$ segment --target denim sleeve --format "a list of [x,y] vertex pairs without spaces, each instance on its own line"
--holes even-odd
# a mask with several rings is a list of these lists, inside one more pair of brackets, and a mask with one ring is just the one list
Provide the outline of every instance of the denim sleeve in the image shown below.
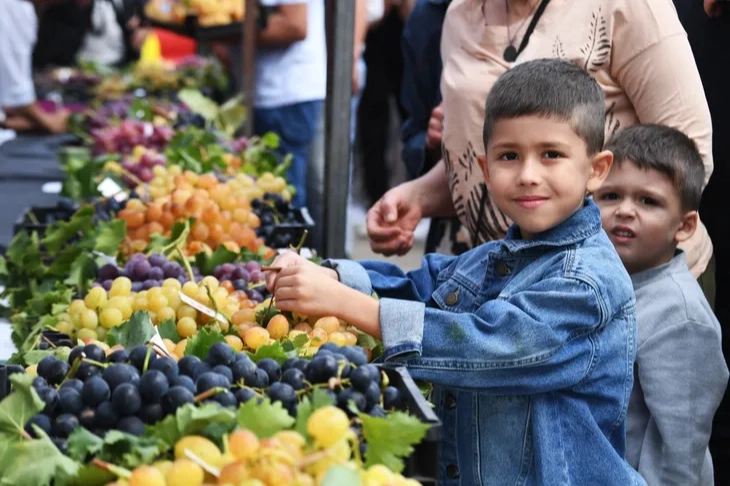
[[717,332],[709,326],[685,322],[663,328],[644,342],[637,352],[638,377],[647,407],[656,426],[662,443],[646,449],[661,451],[660,457],[650,457],[640,462],[638,470],[650,483],[654,480],[662,485],[680,485],[699,484],[701,472],[712,429],[713,417],[727,385],[728,373]]
[[342,283],[349,287],[369,295],[374,292],[378,294],[380,305],[380,320],[383,343],[387,345],[386,354],[390,356],[420,352],[420,341],[422,341],[425,304],[430,298],[437,285],[438,274],[456,261],[458,257],[430,254],[423,257],[421,268],[407,273],[395,265],[381,261],[324,260],[323,265],[336,270]]
[[[524,394],[541,393],[568,387],[581,381],[589,371],[596,352],[591,335],[605,320],[596,290],[586,282],[564,278],[551,278],[540,281],[526,291],[487,300],[473,312],[448,311],[414,302],[403,304],[381,300],[381,322],[386,361],[406,365],[413,376],[437,384],[499,394]],[[405,350],[418,352],[418,356],[398,356]],[[396,313],[402,320],[390,320]]]

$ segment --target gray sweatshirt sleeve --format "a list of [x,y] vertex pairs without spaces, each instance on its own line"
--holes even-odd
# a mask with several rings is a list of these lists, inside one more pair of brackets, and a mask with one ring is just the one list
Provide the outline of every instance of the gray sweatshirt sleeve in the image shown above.
[[691,486],[701,484],[702,471],[712,427],[713,416],[721,400],[728,382],[728,371],[716,330],[707,325],[691,322],[683,322],[662,328],[643,343],[637,351],[638,377],[643,390],[646,404],[658,429],[662,444],[644,444],[638,470],[650,485],[676,486]]

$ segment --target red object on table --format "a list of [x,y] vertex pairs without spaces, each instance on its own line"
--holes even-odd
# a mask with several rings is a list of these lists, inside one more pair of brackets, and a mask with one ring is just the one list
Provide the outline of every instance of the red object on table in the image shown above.
[[191,55],[195,55],[197,50],[197,41],[177,34],[167,30],[155,28],[154,32],[157,36],[160,43],[161,54],[164,59],[174,61]]

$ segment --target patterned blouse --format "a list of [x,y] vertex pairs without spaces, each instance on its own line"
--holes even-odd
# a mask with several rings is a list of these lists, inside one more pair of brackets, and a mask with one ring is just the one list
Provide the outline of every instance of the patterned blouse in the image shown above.
[[[671,0],[552,0],[541,17],[527,46],[515,63],[542,58],[555,57],[569,60],[589,71],[604,89],[607,103],[606,139],[622,128],[638,123],[662,123],[683,131],[697,143],[705,164],[707,182],[713,167],[711,148],[711,118],[702,85],[687,38]],[[486,25],[481,0],[453,0],[445,19],[441,48],[444,67],[441,84],[444,114],[443,146],[445,163],[454,204],[462,227],[456,239],[471,247],[482,242],[503,237],[511,223],[491,201],[476,160],[476,155],[485,153],[482,137],[485,101],[490,88],[498,77],[513,65],[503,60],[503,53],[508,44],[507,26]],[[712,255],[712,245],[704,225],[700,225],[694,236],[682,245],[693,274],[698,277],[705,269]],[[512,34],[524,23],[520,20],[509,27]]]

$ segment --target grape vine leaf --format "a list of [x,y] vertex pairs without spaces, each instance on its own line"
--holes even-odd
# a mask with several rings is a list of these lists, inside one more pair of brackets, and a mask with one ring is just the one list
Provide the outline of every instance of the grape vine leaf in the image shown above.
[[333,405],[334,401],[330,395],[322,388],[314,388],[310,396],[305,397],[298,403],[296,417],[295,430],[301,435],[306,438],[310,438],[307,430],[307,419],[318,409],[327,406]]
[[236,415],[237,422],[240,427],[250,430],[260,438],[266,438],[275,434],[280,431],[288,429],[295,423],[295,419],[283,408],[280,402],[274,402],[273,404],[269,398],[265,398],[261,401],[251,400],[241,405]]
[[191,338],[188,339],[185,349],[185,355],[195,355],[201,359],[205,359],[211,346],[216,343],[225,341],[223,334],[218,330],[203,327],[199,329],[198,333]]
[[152,463],[166,448],[166,443],[159,438],[142,436],[138,437],[116,430],[110,430],[104,437],[102,446],[96,457],[106,461],[113,462],[117,465],[127,468],[132,469],[140,465]]
[[47,230],[42,242],[51,254],[57,253],[63,247],[78,233],[85,234],[94,232],[94,224],[93,220],[94,212],[94,208],[89,205],[76,212],[69,221],[62,221],[50,226]]
[[365,467],[369,467],[375,464],[382,464],[396,472],[400,472],[404,469],[403,459],[413,453],[413,446],[421,441],[425,436],[430,426],[423,423],[417,418],[406,413],[396,411],[389,414],[386,418],[378,417],[372,417],[364,413],[357,414],[362,422],[362,430],[363,436],[368,445]]
[[39,363],[44,358],[51,355],[56,357],[63,361],[67,361],[70,353],[71,349],[65,346],[61,346],[53,349],[43,350],[39,350],[37,349],[26,352],[23,357],[23,360],[26,365],[31,365]]
[[87,430],[86,428],[79,426],[70,434],[67,440],[67,449],[69,457],[80,462],[84,462],[88,457],[97,454],[104,444],[104,440],[100,437]]
[[28,420],[43,409],[45,405],[32,387],[33,376],[24,374],[13,374],[9,378],[14,390],[0,403],[0,471],[7,470],[3,465],[7,460],[6,455],[10,455],[10,449],[25,437],[24,427]]
[[375,360],[382,355],[384,350],[382,342],[381,342],[369,335],[364,333],[358,333],[357,345],[371,350],[371,361]]
[[341,465],[335,465],[328,470],[319,486],[361,486],[362,484],[358,471],[346,467]]
[[103,254],[113,256],[118,252],[120,245],[126,236],[126,222],[122,219],[115,219],[108,222],[102,223],[99,227],[94,247],[94,250]]
[[234,262],[238,256],[236,253],[229,250],[221,245],[210,255],[204,252],[197,253],[195,256],[195,265],[200,271],[202,275],[212,275],[215,267],[222,264]]
[[252,360],[257,363],[263,359],[268,358],[274,359],[276,361],[281,364],[288,359],[295,356],[297,354],[292,351],[288,353],[284,351],[284,348],[278,340],[272,343],[260,346],[253,354],[249,352],[248,353]]
[[170,318],[157,325],[157,329],[162,339],[169,339],[176,344],[180,342],[181,338],[177,330],[175,320],[174,318]]
[[88,291],[90,281],[94,279],[97,273],[97,266],[93,257],[90,253],[81,253],[78,257],[71,265],[68,276],[64,281],[64,283],[76,289],[82,295]]
[[75,475],[60,474],[54,478],[54,486],[104,486],[114,481],[116,477],[111,473],[91,464],[87,464],[81,466]]
[[292,340],[287,339],[282,342],[282,346],[284,351],[288,353],[292,351],[296,351],[298,355],[299,350],[309,343],[309,337],[305,334],[299,334]]
[[206,97],[198,90],[185,88],[179,91],[178,94],[178,99],[182,102],[193,112],[203,116],[206,120],[211,121],[215,120],[217,118],[219,109],[218,105],[212,100]]
[[119,344],[126,349],[132,349],[137,346],[145,344],[155,333],[155,329],[147,312],[143,311],[136,311],[129,320],[117,327],[112,328],[107,335],[107,343],[111,346]]
[[183,435],[197,434],[212,424],[223,424],[234,425],[236,416],[232,410],[222,407],[216,403],[208,403],[197,407],[192,404],[186,404],[177,409],[176,413],[151,426],[148,426],[146,436],[159,439],[172,448]]
[[40,438],[13,443],[2,459],[1,477],[0,484],[10,486],[45,486],[50,485],[55,476],[59,474],[64,474],[68,476],[74,476],[78,471],[80,464],[66,456],[60,451],[40,428],[34,426],[34,431]]

